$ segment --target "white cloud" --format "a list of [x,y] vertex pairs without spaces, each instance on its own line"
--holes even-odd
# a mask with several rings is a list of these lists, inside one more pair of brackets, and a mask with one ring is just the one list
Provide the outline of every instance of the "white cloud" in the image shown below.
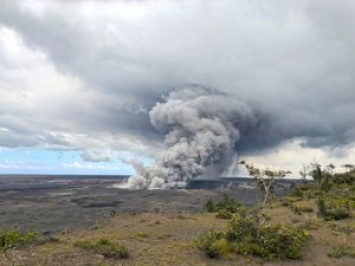
[[334,156],[333,150],[318,148],[306,147],[302,147],[302,139],[294,139],[296,140],[285,142],[280,146],[265,153],[261,154],[246,156],[242,156],[241,160],[244,160],[250,163],[253,163],[259,167],[263,168],[276,169],[280,168],[280,166],[285,170],[290,170],[294,176],[298,176],[304,164],[308,165],[311,163],[319,163],[325,166],[332,163],[336,166],[335,171],[344,171],[343,165],[346,163],[351,163],[355,162],[355,145],[350,146],[342,153],[343,157]]
[[[70,74],[58,72],[56,68],[43,52],[27,47],[20,36],[14,30],[4,27],[0,27],[0,56],[6,60],[0,63],[0,67],[4,70],[0,75],[0,145],[9,147],[16,146],[20,147],[29,146],[56,149],[88,149],[92,148],[146,150],[145,145],[137,138],[131,137],[126,134],[118,132],[109,133],[106,129],[91,127],[89,123],[95,124],[97,120],[105,119],[105,110],[100,109],[101,102],[111,104],[120,104],[120,101],[114,101],[110,95],[100,94],[93,87],[85,86],[84,82]],[[121,108],[127,108],[126,104]],[[124,102],[124,97],[120,100]]]
[[63,163],[62,166],[65,169],[78,169],[97,170],[120,170],[120,167],[118,166],[112,165],[108,165],[101,163],[95,163],[81,162],[75,161],[73,162],[67,163]]

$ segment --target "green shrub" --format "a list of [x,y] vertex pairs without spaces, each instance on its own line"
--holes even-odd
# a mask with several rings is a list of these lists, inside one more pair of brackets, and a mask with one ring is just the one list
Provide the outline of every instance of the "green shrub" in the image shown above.
[[204,206],[204,210],[208,212],[216,212],[216,207],[213,200],[212,199],[208,199]]
[[197,248],[204,252],[209,258],[216,258],[220,256],[221,252],[218,248],[218,245],[216,245],[217,240],[221,240],[221,233],[220,233],[212,231],[209,232],[201,235],[196,238],[194,242]]
[[17,248],[31,244],[35,241],[36,241],[38,237],[38,233],[37,232],[33,232],[21,233],[18,228],[14,227],[16,228],[10,230],[0,231],[0,250],[4,252],[8,250],[13,248]]
[[289,200],[284,199],[282,199],[280,203],[280,206],[285,207],[289,207],[293,205],[288,201]]
[[348,200],[333,198],[326,197],[322,195],[318,198],[317,202],[318,210],[318,214],[324,218],[324,220],[328,221],[333,220],[340,220],[344,219],[349,218],[351,214],[350,203]]
[[301,224],[301,228],[308,230],[314,230],[319,228],[321,224],[319,220],[317,219],[311,219],[307,220],[302,226]]
[[334,175],[333,182],[336,184],[345,184],[349,186],[355,183],[355,175],[353,174],[347,173],[343,174],[338,174]]
[[137,232],[135,235],[140,238],[149,238],[149,234],[145,232]]
[[288,201],[286,202],[291,203],[302,201],[303,199],[302,197],[292,196],[289,196],[285,197],[284,201]]
[[115,210],[111,210],[109,214],[110,214],[110,217],[116,217],[117,213],[117,211]]
[[346,256],[350,257],[355,258],[355,251],[352,247],[342,244],[343,245],[338,245],[334,247],[333,248],[331,253],[328,253],[328,256],[332,258],[342,258],[340,257]]
[[288,225],[277,224],[279,225],[274,225],[266,226],[261,229],[259,241],[258,239],[257,243],[255,251],[254,249],[254,254],[264,258],[289,259],[297,259],[302,257],[302,252],[305,241],[309,238],[309,234],[304,230]]
[[226,193],[224,193],[222,199],[216,203],[211,199],[208,199],[204,206],[204,210],[208,212],[218,212],[222,210],[233,214],[241,210],[242,206],[242,205],[237,202]]
[[329,226],[332,230],[333,233],[337,234],[342,233],[347,234],[351,234],[355,232],[355,225],[347,224],[349,225],[341,225],[334,223]]
[[297,199],[296,201],[307,200],[309,200],[316,197],[317,192],[317,188],[315,184],[312,182],[308,183],[299,185],[295,185],[295,187],[291,189],[290,197]]
[[301,187],[296,187],[292,193],[292,196],[302,199],[304,198],[304,190],[301,189]]
[[259,228],[255,219],[248,217],[239,217],[232,220],[227,230],[226,235],[227,240],[234,243],[233,244],[236,253],[243,255],[255,255],[263,258],[284,259],[288,258],[291,259],[296,259],[302,257],[302,250],[305,242],[309,236],[308,232],[299,228],[288,225],[279,224],[266,226]]
[[102,223],[99,221],[95,221],[94,225],[92,226],[92,230],[100,230],[98,229],[102,228]]
[[234,252],[234,249],[232,245],[224,238],[220,238],[215,241],[214,246],[218,251],[221,255],[226,257],[231,258],[231,256]]
[[[260,227],[255,217],[250,217],[239,215],[235,215],[228,225],[224,233],[210,232],[199,237],[195,243],[199,249],[203,250],[207,256],[215,258],[227,250],[232,250],[236,253],[244,256],[251,255],[272,259],[297,259],[301,257],[304,245],[309,236],[308,232],[300,228],[289,225],[279,224]],[[220,245],[217,243],[223,243]]]
[[86,240],[78,241],[74,243],[74,246],[79,248],[92,251],[96,253],[102,254],[105,257],[110,258],[114,258],[118,259],[120,258],[125,259],[123,258],[128,258],[129,255],[127,249],[124,245],[121,245],[111,241],[111,240],[104,238],[103,238],[95,242],[94,242]]
[[310,213],[314,211],[312,207],[311,206],[303,205],[292,205],[291,208],[291,210],[295,213],[299,215],[302,215],[302,213]]
[[233,214],[227,210],[225,209],[220,209],[217,214],[216,217],[220,219],[231,219],[233,216]]
[[224,209],[231,213],[235,213],[243,206],[237,202],[226,193],[224,193],[223,196],[222,200],[217,203],[216,206],[217,210]]
[[257,236],[257,225],[256,220],[250,217],[246,217],[236,216],[229,222],[225,235],[226,239],[230,242],[241,242],[248,238],[255,239]]

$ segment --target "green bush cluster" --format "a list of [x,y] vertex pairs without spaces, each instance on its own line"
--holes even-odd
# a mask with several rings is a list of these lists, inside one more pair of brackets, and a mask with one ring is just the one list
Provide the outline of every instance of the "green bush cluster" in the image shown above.
[[86,240],[76,241],[73,246],[83,249],[92,251],[101,254],[105,257],[110,258],[121,259],[128,258],[129,255],[127,249],[124,245],[118,244],[108,239],[104,238],[103,238],[95,242]]
[[304,199],[302,197],[294,196],[288,196],[284,198],[283,202],[288,202],[286,203],[290,204],[301,201]]
[[109,213],[110,217],[112,217],[112,218],[117,216],[117,211],[115,210],[111,210]]
[[135,235],[139,238],[149,238],[149,234],[145,232],[136,232],[136,234]]
[[221,243],[221,240],[225,240],[228,244],[231,250],[237,254],[244,255],[255,255],[263,258],[276,259],[297,259],[301,257],[304,244],[309,237],[308,231],[290,225],[278,224],[259,227],[257,220],[253,217],[240,215],[236,215],[229,223],[225,232],[208,232],[207,234],[200,236],[195,243],[200,250],[204,251],[206,255],[212,258],[218,257],[223,251],[219,249],[218,243]]
[[310,213],[314,211],[312,207],[311,206],[303,205],[291,205],[290,207],[293,212],[299,215],[302,215],[304,213]]
[[33,232],[21,233],[18,228],[14,227],[16,228],[9,230],[0,231],[0,249],[2,252],[6,252],[8,250],[13,248],[17,248],[25,246],[31,244],[38,239],[38,234],[37,232]]
[[221,250],[218,248],[217,241],[223,238],[223,235],[219,232],[210,231],[197,237],[194,242],[196,247],[201,250],[210,258],[216,258],[221,255]]
[[334,247],[330,253],[328,253],[328,256],[332,258],[340,258],[345,256],[355,258],[355,252],[354,248],[347,245],[341,244],[343,245],[338,245]]
[[332,171],[326,170],[319,170],[321,169],[319,165],[317,167],[312,170],[311,175],[318,185],[318,189],[321,191],[329,191],[330,189],[347,187],[348,188],[354,188],[355,182],[355,170],[350,171],[345,173],[339,173],[333,174]]
[[227,194],[225,193],[224,192],[222,200],[220,201],[216,204],[217,210],[224,209],[230,212],[230,213],[234,213],[238,212],[238,211],[242,206],[241,204],[237,202]]
[[296,259],[302,257],[302,249],[306,240],[307,240],[309,235],[307,231],[298,228],[290,225],[277,224],[273,225],[267,225],[258,229],[257,220],[250,217],[239,217],[232,220],[226,234],[227,239],[233,243],[236,253],[246,255],[255,255],[263,258],[290,259]]
[[233,216],[233,214],[227,210],[225,209],[222,209],[218,210],[218,211],[216,215],[217,218],[222,219],[231,219]]
[[216,203],[211,199],[207,200],[205,204],[204,209],[208,212],[217,212],[216,218],[226,219],[231,219],[234,213],[241,212],[245,211],[244,210],[241,204],[237,202],[227,194],[225,192],[222,199]]
[[306,184],[297,185],[295,188],[294,187],[291,193],[291,197],[293,197],[294,201],[309,200],[316,197],[317,193],[315,184],[312,183]]
[[337,184],[342,185],[340,184],[345,184],[349,186],[353,185],[355,182],[355,174],[348,173],[342,174],[335,174],[333,180],[334,183]]
[[348,199],[331,198],[323,195],[318,197],[317,202],[318,210],[318,214],[322,217],[327,221],[334,220],[340,220],[348,218],[351,216],[351,212],[350,203]]
[[204,210],[208,212],[212,212],[210,213],[216,212],[216,207],[214,201],[212,199],[208,199],[205,204],[204,206]]
[[329,227],[332,229],[333,233],[337,234],[342,233],[347,234],[351,234],[355,232],[355,226],[354,224],[350,224],[344,225],[333,223],[335,224],[331,224]]
[[[302,203],[303,200],[303,198],[296,196],[292,195],[294,196],[289,196],[285,197],[280,201],[280,205],[284,207],[288,207],[294,212],[297,214],[301,214],[305,212],[313,212],[313,208],[311,206]],[[301,203],[299,203],[300,201]]]
[[302,226],[301,224],[301,228],[308,230],[313,230],[318,229],[321,225],[321,224],[320,220],[316,219],[311,219],[307,220]]

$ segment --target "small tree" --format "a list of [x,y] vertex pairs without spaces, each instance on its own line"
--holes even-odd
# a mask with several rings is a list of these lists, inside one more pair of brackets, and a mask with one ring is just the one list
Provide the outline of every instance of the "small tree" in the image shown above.
[[354,168],[354,165],[352,164],[344,164],[342,167],[347,169],[348,174],[351,170],[355,169]]
[[320,164],[315,163],[311,163],[311,167],[312,169],[310,173],[317,185],[317,188],[321,191],[328,192],[331,186],[331,176],[332,176],[331,172],[334,168],[333,165],[326,167],[328,168],[323,170]]
[[332,175],[333,173],[333,172],[336,167],[334,164],[331,163],[327,165],[327,169]]
[[310,175],[310,165],[304,164],[302,166],[302,170],[300,171],[299,172],[300,175],[305,182],[307,176]]
[[257,239],[259,238],[261,229],[265,223],[266,219],[265,217],[266,211],[266,206],[269,200],[271,195],[273,194],[275,185],[276,185],[275,178],[282,178],[291,173],[290,171],[279,170],[275,171],[267,169],[261,170],[253,166],[253,164],[248,164],[243,161],[239,163],[244,165],[249,172],[250,176],[252,176],[257,183],[258,187],[259,187],[263,194],[263,200],[261,204],[261,211],[259,215],[257,215]]

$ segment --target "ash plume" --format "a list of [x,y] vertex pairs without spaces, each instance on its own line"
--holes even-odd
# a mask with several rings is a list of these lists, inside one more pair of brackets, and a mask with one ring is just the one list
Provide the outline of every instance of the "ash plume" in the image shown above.
[[156,130],[165,135],[163,151],[158,155],[153,166],[145,166],[141,164],[134,164],[137,174],[129,178],[128,186],[135,189],[156,188],[184,188],[188,180],[198,177],[217,177],[231,165],[235,158],[235,145],[240,138],[239,125],[250,124],[254,119],[254,115],[250,107],[244,103],[220,92],[199,86],[191,86],[181,90],[172,92],[160,102],[155,105],[149,113],[150,121]]

